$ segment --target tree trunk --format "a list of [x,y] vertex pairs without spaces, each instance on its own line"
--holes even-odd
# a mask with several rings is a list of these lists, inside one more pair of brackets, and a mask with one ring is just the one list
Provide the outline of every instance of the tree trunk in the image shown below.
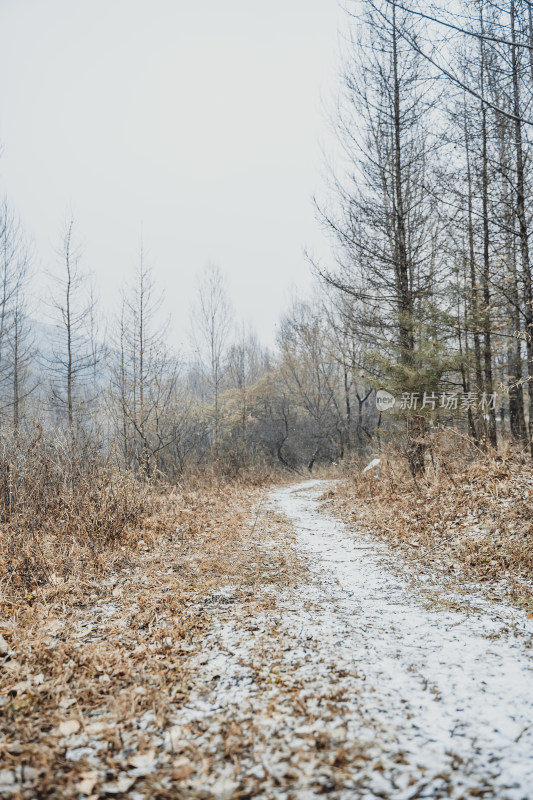
[[[484,390],[487,395],[493,395],[492,347],[491,334],[491,306],[490,283],[490,255],[489,206],[489,186],[487,140],[487,110],[484,98],[485,94],[485,60],[483,39],[480,39],[481,57],[481,99],[482,137],[482,205],[483,227],[483,256],[482,279],[483,302],[484,306],[482,315],[483,323],[483,340]],[[494,408],[488,407],[487,412],[486,428],[488,441],[492,447],[497,447],[496,415]],[[481,15],[481,26],[483,32],[483,19]]]
[[[528,361],[528,377],[533,364],[533,299],[528,234],[528,227],[525,204],[525,172],[523,148],[522,122],[520,117],[521,109],[519,85],[519,67],[516,40],[515,17],[515,2],[511,0],[511,8],[510,12],[512,45],[511,51],[512,59],[513,103],[516,170],[516,212],[518,221],[523,283],[525,328],[526,336],[526,346]],[[533,381],[529,380],[528,385],[529,408],[528,433],[530,452],[533,457]]]

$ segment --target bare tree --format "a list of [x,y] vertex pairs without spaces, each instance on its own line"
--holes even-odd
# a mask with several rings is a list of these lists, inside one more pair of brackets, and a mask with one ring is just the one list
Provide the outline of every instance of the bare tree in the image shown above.
[[150,268],[146,266],[144,250],[141,245],[139,264],[133,283],[125,289],[120,314],[116,326],[115,346],[110,354],[112,377],[112,400],[124,456],[127,463],[148,472],[158,468],[164,453],[173,444],[175,437],[175,404],[178,370],[176,358],[169,352],[164,340],[168,324],[159,320],[161,298],[156,291]]
[[30,261],[28,249],[18,221],[5,199],[0,208],[1,290],[0,303],[0,394],[3,412],[8,411],[16,430],[21,420],[23,404],[36,387],[37,380],[35,376],[30,381],[30,369],[34,356],[33,338],[26,309],[26,287],[29,274]]
[[199,282],[196,304],[191,318],[193,343],[207,381],[208,391],[207,397],[212,406],[213,444],[216,460],[219,456],[221,413],[221,394],[227,366],[227,350],[232,326],[231,309],[223,276],[218,266],[210,262],[204,270]]
[[[404,40],[402,32],[409,29],[414,36],[413,25],[396,4],[377,1],[367,3],[344,72],[344,91],[338,116],[337,129],[349,164],[346,175],[332,177],[333,208],[319,208],[320,217],[333,236],[337,265],[331,269],[318,266],[318,273],[328,285],[359,302],[354,324],[368,355],[375,353],[375,367],[396,391],[422,392],[435,390],[440,377],[435,358],[426,342],[435,336],[438,317],[437,309],[442,297],[443,262],[439,257],[438,245],[441,233],[432,187],[432,164],[430,156],[436,146],[428,122],[435,96],[420,57]],[[424,417],[414,411],[406,416],[407,433],[410,440],[410,465],[414,473],[423,468],[424,449],[420,439],[424,428]]]
[[308,424],[305,440],[309,443],[310,449],[306,459],[308,469],[312,469],[317,459],[321,457],[331,460],[344,454],[346,439],[345,421],[341,406],[342,388],[342,374],[338,361],[331,356],[329,329],[322,305],[295,301],[282,319],[279,336],[279,344],[281,352],[280,376],[294,405],[303,411]]
[[80,270],[81,247],[76,241],[74,233],[75,224],[72,218],[66,223],[58,255],[60,261],[59,268],[53,276],[53,288],[50,302],[56,331],[48,366],[51,376],[50,385],[53,405],[61,414],[65,414],[70,434],[74,438],[77,428],[83,424],[85,413],[95,398],[90,389],[96,366],[101,358],[101,351],[91,340],[91,321],[94,311],[94,303],[89,294],[86,275]]
[[233,391],[238,405],[238,417],[240,430],[239,443],[240,457],[247,461],[248,453],[248,427],[250,412],[250,405],[249,398],[250,388],[258,379],[264,371],[265,359],[257,337],[253,332],[249,331],[242,325],[238,339],[229,348],[227,358],[227,380],[228,390]]

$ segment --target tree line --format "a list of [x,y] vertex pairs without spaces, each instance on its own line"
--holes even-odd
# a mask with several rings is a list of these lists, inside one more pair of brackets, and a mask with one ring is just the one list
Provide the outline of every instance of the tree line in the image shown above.
[[189,351],[177,353],[167,324],[162,324],[161,297],[142,247],[130,282],[124,285],[116,312],[112,319],[102,319],[96,289],[84,267],[76,224],[70,218],[61,234],[54,267],[49,272],[46,324],[35,322],[31,313],[32,259],[16,218],[6,201],[1,209],[2,297],[0,304],[0,419],[3,437],[29,435],[37,429],[52,443],[58,436],[64,449],[76,448],[117,460],[123,467],[146,476],[160,474],[174,481],[191,469],[213,468],[233,475],[246,467],[279,465],[288,470],[312,469],[316,462],[334,462],[355,448],[363,452],[371,438],[373,421],[368,389],[356,371],[357,354],[354,339],[331,321],[338,313],[333,302],[318,293],[311,301],[296,300],[282,317],[276,349],[263,348],[254,332],[235,322],[224,276],[218,266],[209,263],[201,274],[191,311]]
[[[311,299],[293,301],[281,318],[275,350],[265,349],[250,330],[235,325],[223,275],[216,265],[205,267],[191,316],[192,356],[175,353],[161,319],[159,295],[143,252],[113,320],[100,320],[94,292],[83,270],[73,221],[65,227],[50,293],[54,338],[44,351],[37,343],[26,300],[31,261],[15,218],[5,201],[0,212],[2,291],[0,302],[0,385],[2,426],[15,431],[38,424],[64,433],[71,442],[90,441],[134,471],[177,478],[188,469],[213,465],[232,472],[254,464],[280,465],[292,471],[375,451],[390,432],[405,437],[411,471],[423,469],[427,428],[436,421],[461,427],[480,448],[495,447],[503,435],[533,454],[533,295],[530,256],[532,172],[533,24],[531,2],[518,0],[496,5],[484,0],[462,0],[453,10],[410,0],[364,0],[349,6],[350,36],[343,48],[341,89],[333,118],[341,149],[327,186],[316,201],[317,217],[332,240],[331,257],[326,263],[309,259],[318,281]],[[397,399],[395,415],[376,409],[375,392],[384,388]]]
[[[333,264],[314,264],[318,274],[335,293],[349,301],[351,327],[364,352],[367,367],[391,392],[421,397],[457,391],[482,398],[498,396],[498,401],[470,405],[463,420],[473,440],[483,446],[496,446],[499,434],[509,433],[521,447],[533,453],[533,378],[533,304],[530,255],[531,217],[531,153],[533,66],[533,27],[531,3],[522,0],[500,3],[466,0],[453,6],[389,0],[365,0],[352,8],[353,28],[344,63],[343,90],[335,121],[343,152],[342,170],[331,173],[329,202],[316,203],[319,215],[332,237],[335,256]],[[404,421],[411,441],[411,465],[414,471],[422,466],[427,415],[410,412]]]

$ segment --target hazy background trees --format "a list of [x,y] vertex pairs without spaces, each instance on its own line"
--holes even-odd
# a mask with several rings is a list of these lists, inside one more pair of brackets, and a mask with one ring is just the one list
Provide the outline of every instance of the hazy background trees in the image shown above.
[[20,223],[5,198],[0,207],[0,250],[1,266],[0,315],[0,418],[4,424],[11,424],[16,429],[25,416],[26,406],[36,382],[32,376],[32,363],[34,359],[33,337],[28,317],[26,294],[31,267],[29,249],[23,235]]
[[[460,17],[442,7],[390,0],[363,0],[348,6],[353,35],[344,48],[342,78],[335,122],[343,154],[316,204],[318,216],[331,239],[331,260],[313,265],[317,280],[312,295],[291,300],[280,320],[275,348],[265,349],[248,324],[235,318],[222,268],[210,262],[201,274],[190,322],[191,350],[179,352],[160,316],[160,294],[142,246],[114,319],[102,319],[72,218],[66,224],[50,280],[51,328],[34,323],[27,301],[31,262],[18,220],[5,200],[0,209],[0,421],[4,428],[29,430],[37,423],[53,433],[66,432],[72,441],[91,441],[101,454],[144,476],[164,475],[173,481],[188,470],[211,469],[232,474],[259,464],[301,471],[377,452],[390,436],[402,440],[414,475],[424,467],[426,431],[436,424],[456,425],[482,448],[495,447],[502,438],[530,451],[533,431],[533,290],[531,281],[533,24],[530,3],[516,0],[496,6],[477,0],[462,0]],[[381,414],[376,407],[375,391],[385,387],[397,398],[396,414]]]
[[141,246],[138,266],[135,271],[133,280],[124,290],[120,312],[114,324],[115,332],[110,358],[111,385],[110,390],[111,407],[115,424],[115,434],[121,445],[121,450],[127,464],[151,472],[157,468],[166,451],[173,443],[175,418],[172,413],[176,400],[178,369],[177,356],[166,343],[166,327],[156,325],[157,315],[160,305],[160,297],[154,285],[150,268],[146,266],[144,252]]
[[81,267],[82,247],[76,239],[74,218],[70,218],[65,225],[58,250],[58,264],[56,270],[51,274],[50,315],[54,330],[50,351],[46,353],[50,390],[50,410],[59,425],[65,420],[70,435],[74,438],[83,430],[90,414],[91,406],[96,400],[95,374],[103,351],[92,337],[96,332],[94,328],[95,301],[89,287],[89,277]]

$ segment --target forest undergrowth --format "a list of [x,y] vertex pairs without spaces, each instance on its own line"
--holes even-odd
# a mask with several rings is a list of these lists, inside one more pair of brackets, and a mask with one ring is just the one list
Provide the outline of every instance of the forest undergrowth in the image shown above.
[[371,458],[352,465],[345,475],[325,494],[326,506],[332,506],[353,528],[364,529],[382,538],[408,558],[433,564],[436,568],[463,581],[482,582],[499,600],[502,594],[525,609],[533,611],[533,465],[527,453],[507,445],[497,451],[481,449],[462,433],[449,429],[428,434],[421,443],[425,450],[425,470],[414,479],[409,469],[408,460],[397,444],[388,444],[374,468],[363,471]]
[[[187,700],[191,679],[183,666],[191,650],[197,649],[228,584],[243,603],[254,603],[255,584],[280,581],[279,566],[253,544],[257,508],[266,476],[257,471],[229,481],[217,478],[212,471],[189,476],[182,486],[162,488],[154,484],[134,487],[127,476],[110,484],[96,483],[84,491],[81,483],[68,490],[63,472],[36,459],[47,476],[35,491],[49,493],[49,510],[33,536],[31,530],[32,508],[29,502],[7,517],[4,499],[1,538],[3,562],[0,590],[0,794],[12,797],[85,797],[121,794],[142,777],[151,796],[168,796],[150,787],[154,748],[163,746],[164,733],[152,741],[154,728],[164,732],[175,709]],[[191,762],[171,749],[158,772],[171,782],[186,779]],[[98,755],[98,770],[83,754],[88,741]],[[18,487],[19,501],[27,490],[22,479]],[[17,527],[23,534],[14,544]],[[111,526],[105,536],[106,519]]]
[[[74,451],[62,440],[46,441],[38,430],[32,439],[16,443],[4,436],[0,469],[0,555],[0,793],[15,799],[126,796],[134,787],[148,797],[171,798],[196,770],[209,772],[209,765],[190,743],[175,744],[172,717],[186,703],[196,679],[186,666],[227,604],[236,604],[251,626],[257,615],[276,606],[277,588],[302,584],[307,562],[290,546],[292,531],[286,520],[262,509],[265,487],[293,478],[258,469],[223,478],[214,468],[194,472],[173,487],[158,482],[156,475],[143,481],[104,462],[89,448]],[[530,499],[533,470],[526,457],[509,449],[494,453],[482,451],[462,436],[450,431],[425,438],[425,473],[413,480],[405,456],[390,445],[375,468],[362,473],[365,462],[353,463],[325,494],[326,503],[346,518],[353,530],[368,529],[412,557],[462,579],[485,581],[496,599],[505,596],[532,611],[533,556]],[[231,761],[240,748],[230,730],[218,745]],[[319,477],[338,477],[337,472],[318,471]]]

